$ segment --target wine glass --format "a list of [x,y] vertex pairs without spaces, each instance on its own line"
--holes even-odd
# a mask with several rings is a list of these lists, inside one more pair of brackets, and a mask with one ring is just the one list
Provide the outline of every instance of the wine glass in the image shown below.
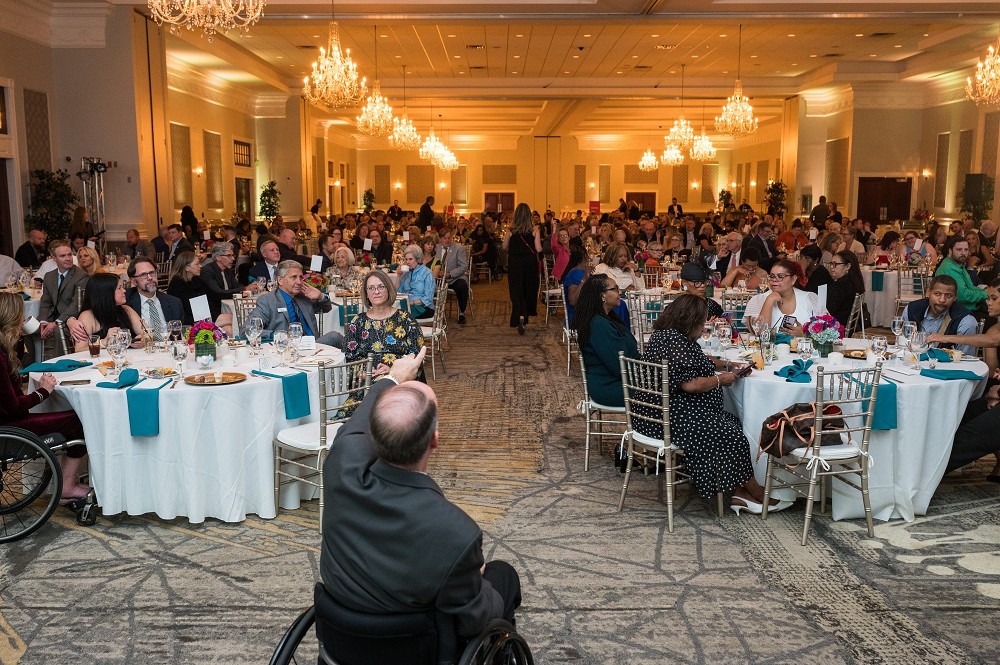
[[928,351],[927,333],[923,331],[916,331],[910,339],[910,350],[913,355],[913,364],[914,368],[919,367],[920,356]]
[[249,317],[245,323],[245,335],[250,343],[253,355],[258,355],[260,342],[264,327],[262,318],[258,317]]
[[119,377],[123,366],[127,350],[131,340],[131,334],[126,331],[121,330],[108,336],[107,347],[108,352],[112,359],[114,364],[113,368],[109,373],[115,378]]
[[17,279],[16,277],[12,272],[6,276],[6,286],[7,290],[13,292],[15,283],[16,285]]
[[798,340],[797,350],[798,354],[803,361],[810,359],[813,352],[813,343],[811,339],[812,338],[804,337]]
[[731,348],[732,344],[732,328],[728,322],[725,322],[721,324],[717,324],[716,330],[719,340],[720,349],[724,352]]
[[892,319],[891,326],[891,330],[893,334],[897,337],[903,333],[904,324],[905,322],[903,316],[897,316]]
[[881,335],[877,335],[872,338],[872,344],[871,349],[877,360],[884,360],[885,354],[888,347],[888,341],[886,337]]
[[289,323],[288,334],[289,338],[293,346],[297,347],[299,342],[303,336],[304,333],[302,324],[297,322]]
[[183,325],[181,320],[170,320],[167,324],[170,340],[174,342],[180,341]]
[[189,352],[189,347],[185,342],[174,341],[171,346],[171,354],[174,360],[177,372],[179,376],[183,376],[183,368]]
[[284,366],[285,354],[289,344],[289,339],[287,331],[276,331],[273,336],[272,344],[278,356],[278,366],[280,367]]

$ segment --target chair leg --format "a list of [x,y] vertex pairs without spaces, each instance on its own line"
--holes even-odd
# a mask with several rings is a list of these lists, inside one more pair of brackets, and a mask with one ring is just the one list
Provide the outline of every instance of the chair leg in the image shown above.
[[805,517],[801,544],[804,546],[807,544],[808,533],[811,522],[816,487],[818,483],[823,478],[818,478],[819,466],[817,463],[811,471],[810,480],[805,511]]
[[317,451],[316,465],[318,476],[319,507],[318,531],[322,535],[323,525],[324,503],[324,478],[323,474],[324,450]]
[[674,465],[676,460],[673,452],[668,452],[666,459],[668,467],[666,471],[667,514],[668,524],[668,532],[673,534],[674,528],[674,510],[675,488],[675,472]]
[[276,516],[279,510],[280,502],[280,474],[281,452],[281,448],[273,444],[272,443],[274,462],[274,500]]
[[589,406],[585,406],[586,410],[586,419],[585,442],[585,451],[584,470],[585,472],[589,470],[589,461],[591,438],[591,411]]
[[716,496],[717,504],[717,511],[720,518],[724,517],[724,496],[722,492],[717,492]]
[[623,509],[624,502],[633,468],[634,457],[632,444],[630,440],[628,451],[628,460],[627,462],[625,476],[618,506],[618,510],[620,513]]
[[773,461],[772,457],[768,454],[765,477],[764,496],[762,507],[762,520],[766,520],[768,513],[768,509],[772,485]]
[[820,479],[820,513],[825,515],[826,509],[827,495],[829,490],[831,490],[830,485],[831,477],[824,477]]
[[874,537],[873,519],[869,493],[868,460],[863,458],[861,462],[861,467],[862,471],[861,476],[862,498],[863,502],[868,533],[869,537]]

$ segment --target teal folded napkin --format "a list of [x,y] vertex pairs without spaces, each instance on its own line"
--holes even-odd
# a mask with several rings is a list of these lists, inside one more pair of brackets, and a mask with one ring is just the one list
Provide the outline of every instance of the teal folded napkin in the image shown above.
[[31,300],[31,296],[26,293],[23,292],[19,295],[21,295],[23,300],[27,302]]
[[881,271],[872,271],[872,291],[880,292],[884,290],[884,281],[885,273]]
[[282,385],[286,420],[292,420],[307,416],[311,413],[308,386],[308,379],[305,371],[289,375],[273,374],[253,369],[251,373],[255,375],[281,379]]
[[52,363],[41,362],[32,364],[19,370],[22,375],[34,372],[56,372],[69,371],[93,365],[93,362],[72,359],[68,358],[64,358]]
[[131,368],[124,368],[120,373],[117,381],[110,381],[100,382],[95,385],[98,387],[116,389],[134,385],[140,381],[139,373],[137,369]]
[[948,363],[953,361],[950,353],[943,349],[935,348],[929,348],[927,352],[920,355],[919,360],[928,360],[933,357],[939,362]]
[[791,344],[792,336],[785,333],[777,332],[774,338],[774,344]]
[[978,381],[985,377],[966,370],[927,369],[923,369],[919,372],[921,376],[943,380],[955,380],[962,379]]
[[[874,409],[872,425],[872,430],[890,430],[897,428],[897,386],[893,383],[880,381]],[[862,387],[863,393],[867,396],[871,394],[871,386],[863,383]],[[868,409],[868,401],[864,400],[861,405],[862,409]]]
[[785,378],[786,382],[809,383],[812,379],[808,372],[814,361],[808,360],[795,359],[792,364],[784,367],[774,372],[774,374]]
[[140,381],[126,390],[130,431],[132,437],[149,436],[157,436],[159,432],[159,392],[166,386],[172,383],[174,379],[167,379],[164,383],[155,388],[137,390],[136,386]]

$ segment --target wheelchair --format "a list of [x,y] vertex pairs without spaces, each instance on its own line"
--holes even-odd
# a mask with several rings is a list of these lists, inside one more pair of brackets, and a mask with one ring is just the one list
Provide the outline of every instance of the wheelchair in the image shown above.
[[[376,615],[353,611],[337,603],[326,591],[321,582],[315,588],[315,604],[300,614],[280,640],[270,659],[270,665],[286,665],[296,663],[295,654],[300,644],[314,626],[319,644],[319,665],[433,665],[456,662],[452,655],[458,655],[453,636],[439,634],[434,611],[402,614]],[[478,637],[468,642],[457,665],[534,665],[530,648],[510,623],[501,618],[490,622]]]
[[[17,427],[3,426],[0,430],[0,543],[12,542],[30,535],[46,522],[59,504],[63,480],[56,453],[84,442],[80,440],[68,441],[58,433],[40,437],[29,431]],[[81,525],[90,526],[96,523],[96,496],[92,489],[87,497],[69,502],[66,506],[76,513],[76,520]]]

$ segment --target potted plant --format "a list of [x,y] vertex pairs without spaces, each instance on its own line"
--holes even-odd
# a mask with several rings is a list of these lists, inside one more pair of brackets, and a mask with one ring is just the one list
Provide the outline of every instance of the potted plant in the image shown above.
[[812,340],[815,347],[823,358],[827,357],[832,350],[833,344],[844,336],[844,329],[838,320],[828,314],[814,316],[803,326],[803,330]]
[[209,356],[213,361],[217,358],[216,345],[225,339],[225,333],[217,326],[209,320],[196,322],[191,328],[188,339],[188,344],[194,346],[196,361]]
[[369,213],[374,209],[375,197],[373,189],[369,188],[364,191],[363,197],[363,205],[365,213]]
[[259,199],[259,207],[258,212],[269,223],[280,213],[280,192],[276,185],[276,181],[272,180],[263,186]]
[[719,205],[723,211],[729,211],[735,209],[733,202],[733,195],[729,190],[721,189],[718,198]]
[[964,187],[958,194],[958,201],[960,205],[960,212],[969,213],[978,228],[981,221],[988,219],[993,206],[995,180],[992,176],[985,175],[983,178],[983,189],[981,201],[968,201],[968,195]]
[[781,179],[770,181],[765,190],[764,201],[768,214],[783,216],[787,209],[786,199],[787,191],[787,187]]
[[64,170],[51,171],[41,169],[31,171],[29,175],[30,179],[31,203],[30,211],[25,217],[27,228],[45,231],[50,239],[64,238],[68,235],[72,222],[72,214],[79,202],[79,197],[68,183],[69,173]]

